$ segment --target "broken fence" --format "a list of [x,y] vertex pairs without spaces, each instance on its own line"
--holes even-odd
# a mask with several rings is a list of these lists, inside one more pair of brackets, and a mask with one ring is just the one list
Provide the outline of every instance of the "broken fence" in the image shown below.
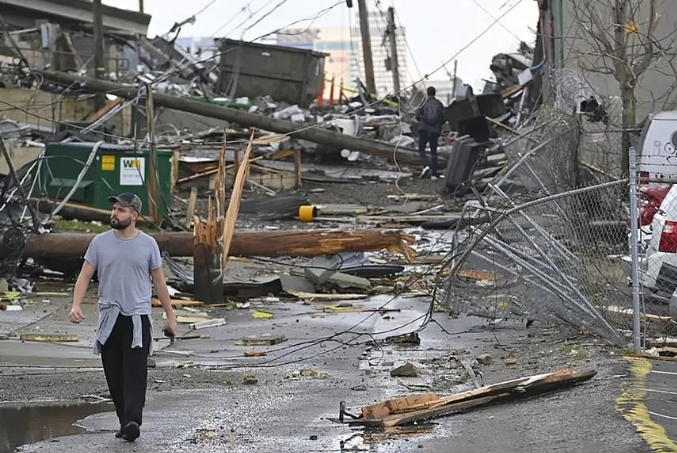
[[596,333],[623,347],[632,342],[632,297],[628,281],[627,262],[622,259],[628,253],[627,224],[627,179],[558,193],[518,204],[497,186],[489,186],[495,195],[467,203],[463,215],[471,226],[468,235],[459,247],[459,257],[451,263],[451,273],[445,287],[444,300],[451,312],[485,317],[496,323],[511,319],[539,322],[562,322]]

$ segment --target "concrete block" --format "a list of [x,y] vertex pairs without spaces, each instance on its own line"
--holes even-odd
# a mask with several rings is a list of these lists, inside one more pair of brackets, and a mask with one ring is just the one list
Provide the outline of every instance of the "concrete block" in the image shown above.
[[332,275],[335,274],[341,263],[340,257],[334,256],[321,256],[313,258],[307,267],[305,267],[304,272],[305,277],[312,282],[319,285],[327,282]]
[[371,290],[372,286],[371,282],[367,279],[360,277],[352,275],[336,272],[329,277],[328,282],[337,285],[342,288],[357,288]]

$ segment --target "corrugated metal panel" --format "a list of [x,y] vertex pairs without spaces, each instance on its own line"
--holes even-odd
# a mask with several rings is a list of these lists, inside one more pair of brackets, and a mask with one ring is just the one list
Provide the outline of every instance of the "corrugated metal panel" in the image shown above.
[[327,54],[297,48],[269,45],[264,45],[226,39],[222,41],[221,73],[216,87],[220,94],[227,95],[234,89],[235,97],[244,96],[253,97],[269,95],[276,100],[307,106],[317,97],[323,82],[324,60]]

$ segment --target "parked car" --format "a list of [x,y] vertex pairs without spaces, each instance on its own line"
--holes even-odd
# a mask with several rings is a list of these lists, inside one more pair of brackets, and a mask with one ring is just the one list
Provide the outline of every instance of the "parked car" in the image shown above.
[[[654,216],[658,210],[662,202],[667,195],[671,187],[671,184],[648,183],[639,185],[639,204],[638,228],[645,228],[651,226]],[[630,225],[630,220],[628,217],[628,228]],[[649,233],[645,229],[644,233]]]
[[677,287],[677,185],[671,185],[667,194],[654,214],[650,228],[651,236],[640,264],[640,277],[644,286],[649,289],[664,296],[669,299]]
[[[649,289],[656,295],[660,294],[668,300],[677,287],[677,185],[673,185],[677,180],[677,111],[667,111],[653,114],[647,118],[640,136],[637,150],[640,157],[638,167],[640,180],[639,195],[639,210],[638,225],[632,227],[628,219],[628,228],[638,228],[638,234],[640,253],[640,279],[645,288]],[[626,256],[622,258],[630,272],[630,258]]]

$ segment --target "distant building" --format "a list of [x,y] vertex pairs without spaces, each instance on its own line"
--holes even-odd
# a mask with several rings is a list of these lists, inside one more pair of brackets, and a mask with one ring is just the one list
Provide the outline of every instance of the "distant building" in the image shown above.
[[325,61],[325,97],[328,97],[332,78],[335,78],[335,97],[338,98],[338,88],[342,82],[344,87],[351,88],[355,86],[354,81],[359,75],[355,59],[354,46],[350,39],[350,29],[345,27],[329,27],[320,29],[285,29],[276,34],[275,43],[279,45],[322,52],[329,54]]
[[446,105],[449,105],[455,98],[464,96],[466,90],[461,79],[457,77],[456,80],[456,92],[454,96],[454,81],[447,79],[431,80],[425,81],[425,87],[433,86],[436,90],[436,97]]
[[[360,27],[358,25],[351,27],[331,27],[312,29],[285,29],[276,34],[276,43],[280,45],[315,50],[330,54],[325,63],[325,72],[328,80],[335,76],[337,86],[343,80],[345,86],[355,87],[354,81],[358,78],[365,82],[362,44]],[[374,73],[377,95],[383,96],[394,91],[394,83],[392,73],[388,68],[390,52],[390,46],[386,34],[387,28],[385,15],[379,12],[369,12],[371,44],[374,67]],[[408,78],[406,45],[405,38],[405,27],[397,28],[397,49],[399,62],[400,84],[401,88],[406,88],[409,82]],[[356,13],[354,20],[354,24],[359,24],[359,18]],[[330,89],[327,83],[325,90]]]
[[[393,76],[386,63],[390,56],[390,45],[387,36],[387,18],[384,12],[369,12],[370,33],[375,82],[377,93],[381,96],[394,92],[394,85]],[[401,89],[406,88],[409,83],[407,65],[407,52],[405,36],[406,27],[397,27],[396,32],[396,40],[398,61],[399,65],[400,85]],[[355,20],[356,26],[352,28],[352,38],[355,43],[356,57],[359,73],[364,75],[363,52],[359,22],[359,18],[356,11]]]

